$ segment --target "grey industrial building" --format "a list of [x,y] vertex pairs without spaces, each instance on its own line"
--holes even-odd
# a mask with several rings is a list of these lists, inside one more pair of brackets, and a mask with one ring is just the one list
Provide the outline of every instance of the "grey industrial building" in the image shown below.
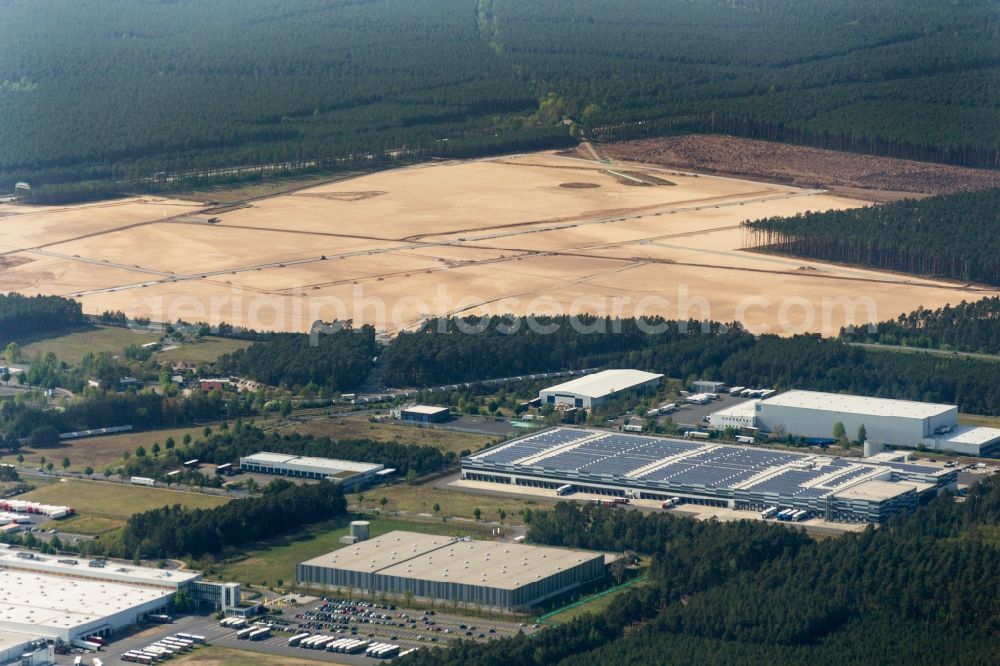
[[617,394],[627,391],[640,391],[658,387],[664,375],[629,369],[613,369],[599,372],[574,379],[542,390],[539,394],[541,405],[567,405],[573,407],[588,409],[598,406]]
[[311,457],[302,457],[288,454],[261,452],[240,458],[240,469],[245,472],[280,475],[289,477],[319,480],[327,479],[350,487],[359,488],[395,470],[387,470],[380,464]]
[[405,421],[426,424],[448,422],[451,418],[449,407],[418,405],[414,405],[402,409],[400,412],[400,418]]
[[393,531],[370,540],[357,543],[299,564],[296,569],[299,585],[329,589],[350,589],[372,594],[411,595],[416,598],[473,604],[504,609],[528,608],[543,600],[605,576],[605,554],[521,544],[464,539],[399,531]]
[[761,400],[750,401],[713,414],[710,418],[711,426],[720,429],[727,426],[755,428],[766,433],[783,432],[813,440],[831,440],[835,424],[842,423],[849,438],[853,438],[863,425],[867,440],[876,444],[907,448],[922,446],[930,450],[947,451],[970,455],[986,455],[1000,449],[1000,429],[959,425],[957,407],[952,405],[799,390],[792,390]]
[[502,485],[557,489],[569,484],[576,491],[615,497],[661,500],[678,498],[687,503],[759,511],[773,507],[806,511],[810,516],[838,522],[880,523],[897,513],[912,511],[921,497],[957,487],[956,470],[909,463],[888,455],[862,460],[714,443],[703,440],[661,438],[586,429],[556,428],[514,439],[462,459],[462,474],[465,479]]

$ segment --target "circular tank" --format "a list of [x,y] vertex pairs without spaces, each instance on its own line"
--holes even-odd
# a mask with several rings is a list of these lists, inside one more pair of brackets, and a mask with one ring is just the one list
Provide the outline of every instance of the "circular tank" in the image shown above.
[[350,522],[350,534],[359,541],[367,540],[369,537],[369,531],[370,523],[367,521],[358,520]]
[[884,451],[886,446],[880,442],[874,442],[866,439],[863,446],[863,452],[865,457],[870,457]]

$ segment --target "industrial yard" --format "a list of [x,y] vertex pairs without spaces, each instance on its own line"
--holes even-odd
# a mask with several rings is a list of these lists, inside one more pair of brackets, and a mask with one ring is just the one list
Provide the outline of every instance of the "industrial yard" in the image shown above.
[[970,288],[944,282],[743,252],[742,220],[860,206],[866,203],[804,188],[701,175],[639,164],[606,164],[545,153],[409,167],[362,176],[215,211],[196,202],[152,197],[66,207],[2,206],[5,223],[0,239],[2,288],[77,297],[89,312],[118,309],[158,320],[186,319],[247,324],[257,329],[304,330],[316,319],[351,319],[391,331],[412,326],[428,314],[549,311],[645,314],[743,321],[759,330],[786,334],[798,331],[834,333],[847,322],[885,318],[920,305],[932,307],[970,297]]

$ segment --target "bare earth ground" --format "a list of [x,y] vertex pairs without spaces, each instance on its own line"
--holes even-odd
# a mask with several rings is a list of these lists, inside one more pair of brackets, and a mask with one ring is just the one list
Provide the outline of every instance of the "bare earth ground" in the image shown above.
[[[492,313],[580,313],[744,321],[756,332],[836,334],[842,325],[890,318],[921,305],[932,308],[997,292],[947,282],[743,252],[742,220],[858,206],[867,203],[817,190],[709,175],[635,163],[605,163],[544,153],[457,162],[437,163],[381,172],[254,201],[247,207],[207,214],[196,202],[147,197],[103,204],[40,208],[0,204],[5,223],[0,229],[0,289],[78,297],[87,313],[113,309],[159,321],[223,321],[259,329],[306,330],[314,320],[349,319],[391,332],[415,326],[429,316]],[[649,176],[675,185],[626,185],[614,172]]]
[[882,201],[894,199],[904,195],[919,196],[977,190],[1000,187],[1000,172],[849,153],[719,135],[687,135],[683,136],[632,141],[602,145],[601,150],[612,158],[721,174],[748,177],[806,187],[821,187],[846,196]]

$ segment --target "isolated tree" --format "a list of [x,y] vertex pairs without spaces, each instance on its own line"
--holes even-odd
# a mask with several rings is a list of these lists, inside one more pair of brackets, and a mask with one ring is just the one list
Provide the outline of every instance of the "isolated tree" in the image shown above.
[[94,468],[90,466],[87,466],[84,471],[84,474],[89,477],[91,477],[94,473]]
[[846,430],[844,424],[839,421],[834,424],[832,434],[835,439],[840,442],[844,441],[846,437]]
[[141,445],[140,445],[135,449],[135,454],[137,458],[145,458],[146,456],[146,452],[145,448]]
[[182,441],[185,446],[187,446],[191,444],[192,438],[190,434],[191,433],[186,433],[183,438]]
[[23,466],[24,459],[24,455],[20,453],[19,453],[17,457],[17,460],[19,464],[19,466]]
[[857,435],[857,442],[859,445],[863,445],[867,438],[867,434],[866,429],[864,424],[860,424]]
[[167,451],[173,450],[175,446],[175,440],[171,437],[167,437],[164,446]]
[[441,509],[440,505],[439,503],[435,503],[433,507],[433,510],[436,516],[440,513]]
[[67,456],[63,458],[61,465],[64,471],[68,470],[69,467],[71,463],[69,458]]
[[481,508],[477,507],[473,509],[473,513],[474,517],[477,522],[481,520],[482,513]]
[[4,356],[6,363],[11,364],[15,363],[21,360],[21,350],[19,346],[16,342],[11,341],[5,348]]
[[51,473],[54,467],[54,465],[51,461],[46,464],[46,468],[49,473]]
[[389,501],[387,497],[383,496],[379,501],[380,504],[383,510],[384,510]]
[[160,445],[156,442],[155,441],[151,449],[154,456],[154,457],[158,457],[161,450]]
[[0,373],[0,380],[2,380],[3,381],[5,385],[9,385],[9,382],[11,378],[11,375],[9,371],[5,370],[1,375]]
[[501,508],[499,510],[498,508],[498,513],[500,525],[502,526],[505,518],[506,518],[507,514],[505,510]]

